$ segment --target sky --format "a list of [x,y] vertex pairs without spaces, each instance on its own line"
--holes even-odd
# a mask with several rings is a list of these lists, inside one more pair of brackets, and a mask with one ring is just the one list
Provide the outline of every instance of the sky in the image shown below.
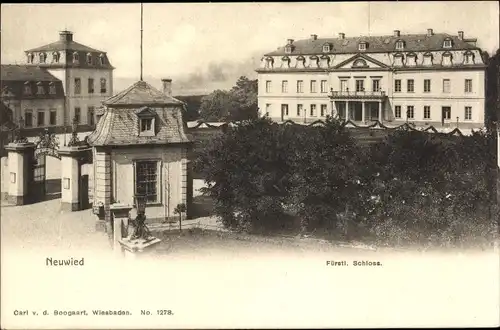
[[[147,3],[143,5],[144,15],[144,79],[160,89],[160,78],[173,78],[173,94],[204,94],[216,89],[230,88],[241,74],[256,79],[255,70],[263,54],[285,44],[288,38],[299,40],[316,33],[320,37],[336,37],[340,31],[347,36],[374,35],[391,35],[394,29],[403,33],[426,33],[427,28],[433,28],[435,33],[457,34],[461,29],[467,37],[477,38],[479,47],[491,54],[499,48],[499,7],[497,1],[448,2],[372,2],[264,3]],[[114,92],[118,92],[138,80],[140,75],[140,4],[1,4],[1,63],[25,63],[24,50],[57,41],[59,31],[67,29],[73,32],[75,41],[106,52],[114,68]]]

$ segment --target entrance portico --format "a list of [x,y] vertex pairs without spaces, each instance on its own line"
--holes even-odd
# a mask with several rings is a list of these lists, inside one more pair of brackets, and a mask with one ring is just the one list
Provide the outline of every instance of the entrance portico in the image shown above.
[[385,92],[351,92],[345,91],[341,92],[331,91],[330,97],[332,109],[332,116],[337,116],[341,119],[365,123],[365,122],[376,121],[382,122],[384,119],[384,110]]

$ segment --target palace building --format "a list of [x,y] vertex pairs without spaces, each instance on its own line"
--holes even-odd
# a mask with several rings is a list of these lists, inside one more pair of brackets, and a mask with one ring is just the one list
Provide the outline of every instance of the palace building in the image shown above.
[[[26,129],[46,128],[51,127],[60,128],[70,126],[75,118],[79,125],[91,130],[95,127],[96,119],[96,109],[101,106],[101,102],[113,95],[113,69],[106,52],[83,45],[74,41],[72,31],[62,31],[59,35],[59,41],[25,51],[26,64],[20,65],[2,65],[2,95],[4,100],[8,99],[15,103],[13,116],[16,123],[22,118]],[[62,105],[54,99],[62,99]]]
[[402,34],[396,29],[392,35],[380,36],[347,37],[342,32],[335,38],[319,38],[316,34],[305,40],[288,39],[287,43],[276,50],[265,54],[257,71],[259,85],[258,100],[260,115],[267,115],[277,121],[313,122],[331,115],[360,124],[370,124],[377,120],[387,126],[395,126],[410,122],[418,126],[477,128],[485,127],[485,66],[480,49],[476,45],[476,39],[466,38],[461,30],[455,35],[436,33],[430,28],[425,34]]

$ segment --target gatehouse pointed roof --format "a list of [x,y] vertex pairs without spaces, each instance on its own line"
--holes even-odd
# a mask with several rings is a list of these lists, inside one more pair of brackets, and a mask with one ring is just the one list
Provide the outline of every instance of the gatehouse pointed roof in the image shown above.
[[180,105],[184,103],[163,93],[144,81],[138,81],[127,89],[103,101],[103,104],[109,107],[118,107],[127,106],[131,107],[144,106],[171,105],[176,104]]

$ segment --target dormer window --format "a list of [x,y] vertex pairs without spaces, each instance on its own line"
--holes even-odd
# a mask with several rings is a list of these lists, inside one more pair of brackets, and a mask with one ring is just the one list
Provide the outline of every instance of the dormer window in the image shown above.
[[450,52],[446,52],[442,54],[442,65],[448,66],[446,65],[452,65],[453,56],[452,55]]
[[42,95],[45,94],[45,90],[44,87],[41,82],[38,82],[37,85],[37,93],[38,95]]
[[367,43],[365,42],[360,42],[358,46],[358,50],[363,51],[367,49]]
[[105,63],[105,59],[104,54],[100,54],[99,57],[99,63],[100,65],[104,65]]
[[33,63],[34,59],[34,54],[30,53],[28,53],[27,58],[27,62],[29,63]]
[[266,60],[266,68],[272,68],[273,66],[274,59],[272,57],[268,57],[264,60]]
[[291,51],[293,50],[292,45],[289,45],[285,46],[285,53],[289,54],[293,52]]
[[423,54],[423,65],[432,65],[433,63],[433,57],[432,53],[428,53],[430,52]]
[[87,53],[86,58],[87,63],[88,65],[92,65],[92,55],[91,53]]
[[323,47],[323,52],[326,53],[330,52],[331,50],[331,45],[327,43],[328,44],[324,44]]
[[39,59],[40,63],[45,63],[46,61],[47,56],[46,53],[40,53],[39,55]]
[[79,61],[79,56],[78,52],[74,52],[73,55],[73,63],[78,63]]
[[471,52],[469,51],[464,54],[464,64],[474,64],[474,54]]
[[283,58],[282,56],[282,67],[287,68],[290,66],[290,58],[288,56],[284,56]]
[[394,66],[403,66],[404,56],[404,55],[400,53],[396,53],[394,56]]
[[54,95],[56,94],[56,87],[54,83],[52,81],[49,85],[49,94]]
[[29,82],[25,82],[23,91],[25,95],[31,95],[32,93],[31,87]]
[[405,63],[409,66],[415,66],[416,64],[417,59],[417,55],[414,53],[409,53],[406,55],[407,63]]
[[147,107],[145,107],[140,109],[139,110],[137,114],[139,121],[138,119],[139,128],[138,126],[139,132],[139,136],[153,136],[156,134],[155,129],[155,111]]
[[443,48],[451,48],[452,46],[452,40],[448,38],[449,39],[445,39],[443,43]]
[[304,68],[305,66],[305,59],[302,55],[297,57],[297,68]]
[[53,52],[52,55],[53,61],[54,63],[58,63],[60,60],[60,56],[59,52]]
[[396,50],[403,50],[405,45],[404,46],[404,41],[400,40],[399,39],[396,43]]

